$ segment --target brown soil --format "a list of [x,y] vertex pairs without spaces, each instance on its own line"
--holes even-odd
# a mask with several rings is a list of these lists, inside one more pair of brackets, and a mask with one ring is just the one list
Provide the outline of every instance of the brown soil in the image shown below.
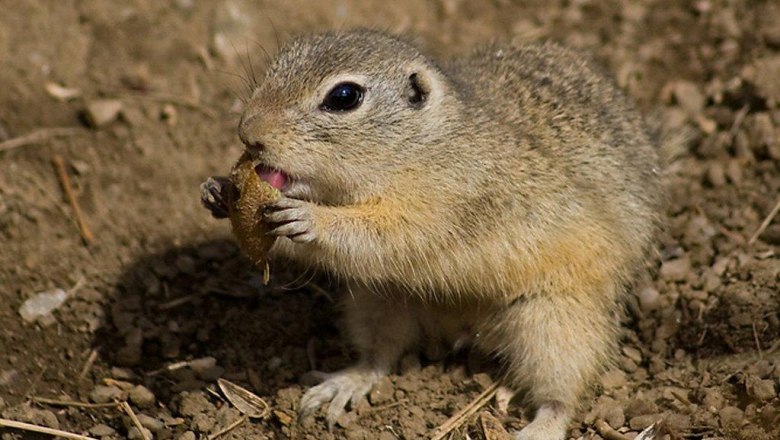
[[[780,8],[775,1],[668,0],[523,2],[495,1],[195,1],[1,0],[0,5],[0,141],[47,127],[80,126],[82,132],[0,152],[0,412],[3,417],[105,438],[140,438],[127,415],[116,409],[61,407],[32,401],[36,397],[82,401],[107,401],[129,395],[131,406],[156,439],[192,439],[216,433],[241,415],[211,391],[220,376],[249,388],[273,407],[270,416],[245,422],[222,438],[378,439],[422,439],[490,384],[490,364],[467,352],[436,363],[406,359],[401,369],[329,433],[321,417],[295,423],[296,404],[305,388],[300,379],[310,368],[331,371],[349,364],[354,355],[339,333],[338,286],[319,276],[277,262],[270,287],[261,287],[261,273],[236,251],[226,223],[215,221],[199,206],[198,185],[207,175],[224,174],[242,151],[234,130],[246,90],[241,79],[261,71],[279,43],[301,32],[356,26],[376,27],[414,36],[437,56],[455,55],[486,41],[556,40],[594,54],[648,113],[659,111],[671,126],[692,126],[694,137],[669,170],[669,218],[645,277],[630,300],[618,365],[605,376],[572,427],[571,438],[599,439],[593,420],[602,418],[629,438],[659,419],[666,438],[780,439],[780,217],[753,243],[747,242],[780,198]],[[73,289],[68,301],[52,315],[31,325],[18,312],[25,299],[54,288]],[[53,156],[63,156],[78,201],[95,239],[86,246],[52,167]],[[86,129],[86,106],[103,98],[118,99],[122,106],[118,120]],[[510,431],[528,422],[522,408],[491,403],[487,408]],[[475,416],[454,432],[452,439],[485,439],[484,424]],[[79,96],[67,101],[55,100],[44,88],[49,82],[80,90]],[[40,438],[24,431],[0,428],[1,439]],[[174,362],[213,357],[174,371],[158,371]]]

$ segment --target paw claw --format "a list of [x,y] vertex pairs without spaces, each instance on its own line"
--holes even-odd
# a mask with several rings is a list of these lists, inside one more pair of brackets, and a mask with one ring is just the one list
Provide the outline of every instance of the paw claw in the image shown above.
[[316,237],[314,233],[314,223],[310,203],[300,200],[283,197],[267,207],[264,216],[265,220],[269,223],[275,226],[268,234],[288,238],[295,242],[302,243],[312,242]]

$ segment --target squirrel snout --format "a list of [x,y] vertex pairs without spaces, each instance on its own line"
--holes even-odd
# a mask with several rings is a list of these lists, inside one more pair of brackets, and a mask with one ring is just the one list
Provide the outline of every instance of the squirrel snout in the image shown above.
[[265,144],[260,137],[255,133],[259,132],[256,121],[253,123],[254,118],[242,118],[242,119],[239,125],[238,134],[240,139],[245,146],[245,148],[250,154],[254,153],[258,153],[266,149]]

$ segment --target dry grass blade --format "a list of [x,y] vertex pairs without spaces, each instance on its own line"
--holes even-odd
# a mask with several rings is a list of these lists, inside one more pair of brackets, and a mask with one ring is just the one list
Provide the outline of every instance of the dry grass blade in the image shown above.
[[118,402],[102,403],[94,403],[74,401],[59,400],[40,397],[35,397],[35,396],[30,399],[36,403],[54,406],[72,407],[92,409],[99,408],[116,408],[122,404]]
[[68,439],[81,440],[97,440],[95,438],[81,435],[47,427],[0,418],[0,428],[8,428],[43,434],[60,437]]
[[143,426],[142,425],[134,412],[130,406],[126,401],[122,401],[120,406],[130,418],[133,424],[139,432],[143,440],[151,440],[147,436]]
[[756,231],[751,237],[748,242],[748,245],[752,245],[766,229],[780,210],[780,197],[777,202],[773,208]]
[[64,160],[60,155],[54,155],[52,159],[57,175],[63,190],[74,213],[82,237],[88,246],[89,245],[93,244],[95,240],[90,228],[88,226],[83,213],[70,183]]
[[55,127],[49,128],[40,129],[19,137],[0,142],[0,151],[6,151],[28,145],[39,143],[52,138],[71,136],[86,133],[86,131],[77,127]]
[[452,431],[464,423],[467,419],[490,401],[496,393],[499,386],[498,383],[494,383],[484,391],[465,407],[459,411],[434,431],[431,436],[431,440],[442,440]]
[[244,415],[223,429],[215,433],[208,436],[207,439],[209,440],[213,440],[221,436],[226,434],[234,429],[243,423],[248,419],[248,415]]
[[506,431],[500,421],[488,411],[483,411],[479,418],[480,426],[482,430],[485,440],[512,440],[512,436]]
[[227,380],[220,378],[217,383],[228,401],[242,413],[251,418],[264,418],[270,413],[270,407],[263,399],[251,392]]
[[620,433],[610,426],[607,422],[602,419],[597,419],[594,424],[596,431],[606,440],[629,440],[629,438]]

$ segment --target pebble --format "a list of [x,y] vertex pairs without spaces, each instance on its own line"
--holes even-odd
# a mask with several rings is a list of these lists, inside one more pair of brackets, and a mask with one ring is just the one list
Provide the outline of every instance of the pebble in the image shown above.
[[199,414],[212,411],[214,407],[202,393],[198,392],[184,392],[180,394],[181,398],[178,407],[178,411],[181,416],[188,417],[194,417]]
[[624,372],[620,370],[616,369],[612,369],[603,374],[601,378],[601,383],[604,389],[609,390],[622,387],[627,384],[626,376]]
[[743,174],[741,165],[738,160],[732,160],[727,163],[726,170],[726,174],[729,180],[735,185],[739,185],[742,181]]
[[87,102],[84,114],[89,125],[94,128],[102,127],[112,122],[117,119],[123,108],[123,104],[120,100],[112,99],[103,99]]
[[186,431],[176,439],[179,440],[196,440],[196,436],[194,432],[192,431]]
[[128,439],[132,440],[139,439],[143,440],[144,439],[152,439],[154,438],[153,434],[148,428],[142,427],[143,434],[139,431],[137,427],[133,426],[128,430]]
[[25,301],[19,309],[19,314],[25,322],[32,323],[49,316],[63,304],[68,297],[67,293],[62,289],[55,289],[50,291],[40,292]]
[[103,424],[99,424],[90,428],[88,431],[91,435],[98,437],[110,436],[115,434],[117,430],[107,425]]
[[706,173],[706,179],[707,183],[714,187],[723,187],[726,183],[725,169],[723,165],[720,161],[712,161],[707,168]]
[[776,73],[780,71],[780,55],[771,55],[757,60],[743,71],[742,76],[755,85],[759,95],[776,103],[780,102],[780,76]]
[[633,430],[642,430],[663,418],[663,416],[659,414],[649,414],[647,415],[637,416],[630,419],[629,422],[629,427]]
[[723,408],[718,412],[720,420],[721,426],[725,428],[728,427],[732,428],[736,428],[740,426],[743,420],[743,411],[736,407],[732,406],[727,406]]
[[640,306],[643,311],[648,312],[656,309],[660,307],[660,294],[656,288],[650,287],[646,287],[641,289],[638,294]]
[[697,115],[702,111],[706,102],[705,98],[699,90],[697,85],[692,82],[686,81],[676,81],[672,87],[672,93],[677,103],[691,115]]
[[640,350],[634,347],[631,347],[627,346],[622,348],[622,350],[623,354],[627,356],[628,358],[637,363],[641,363],[642,361],[642,355]]
[[156,398],[154,394],[147,388],[142,385],[137,385],[128,392],[130,401],[139,407],[144,408],[148,408],[153,406],[156,402]]
[[721,392],[717,389],[713,388],[706,391],[704,396],[702,402],[706,409],[712,412],[717,412],[723,408],[725,404],[725,398]]
[[29,404],[21,404],[6,409],[3,411],[2,416],[7,419],[39,425],[42,425],[50,428],[59,429],[60,427],[59,421],[57,417],[52,411],[46,410],[42,410],[30,407]]
[[113,386],[109,386],[97,385],[89,395],[90,400],[95,403],[105,403],[112,402],[116,400],[123,400],[124,394],[122,390],[117,387]]
[[193,418],[191,426],[197,431],[201,433],[207,433],[212,432],[215,426],[215,421],[214,416],[202,413],[198,414]]
[[767,380],[757,380],[753,383],[749,393],[750,395],[760,402],[765,402],[770,400],[779,394],[775,391],[775,384],[773,380]]
[[163,422],[158,419],[142,413],[138,414],[137,413],[137,417],[142,426],[148,429],[153,432],[159,432],[163,430],[164,426]]
[[686,276],[691,270],[691,262],[688,256],[663,262],[660,269],[659,273],[662,278],[669,281],[679,281],[684,280]]
[[372,388],[369,394],[369,400],[371,404],[375,406],[388,402],[392,399],[394,389],[390,378],[385,376],[376,383]]

